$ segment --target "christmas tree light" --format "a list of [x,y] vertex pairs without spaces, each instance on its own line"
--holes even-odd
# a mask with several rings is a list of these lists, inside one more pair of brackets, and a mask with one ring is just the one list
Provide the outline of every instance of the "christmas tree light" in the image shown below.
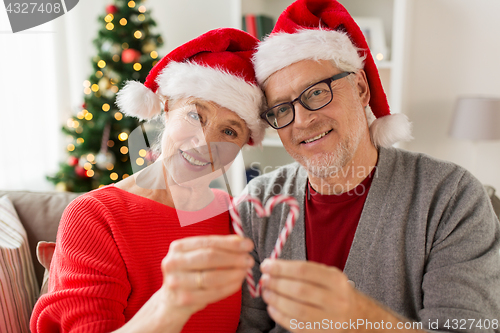
[[118,138],[120,141],[124,141],[128,139],[128,134],[124,132],[123,132],[119,134]]

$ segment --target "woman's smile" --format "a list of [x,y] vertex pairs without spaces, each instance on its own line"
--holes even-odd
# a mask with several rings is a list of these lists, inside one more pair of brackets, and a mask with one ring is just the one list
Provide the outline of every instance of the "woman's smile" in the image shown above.
[[195,166],[205,166],[209,164],[211,163],[202,158],[203,157],[194,156],[191,154],[185,151],[179,149],[181,155],[186,161]]

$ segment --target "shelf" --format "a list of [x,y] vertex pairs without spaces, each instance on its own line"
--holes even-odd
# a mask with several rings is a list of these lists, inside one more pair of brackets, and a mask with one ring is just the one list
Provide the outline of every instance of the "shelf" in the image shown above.
[[266,147],[283,147],[283,145],[279,137],[265,137],[262,143],[263,146]]

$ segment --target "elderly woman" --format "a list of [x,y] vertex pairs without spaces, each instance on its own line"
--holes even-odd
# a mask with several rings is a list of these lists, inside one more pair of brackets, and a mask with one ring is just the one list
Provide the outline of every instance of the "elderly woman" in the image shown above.
[[235,29],[218,29],[209,32],[179,47],[163,58],[151,71],[144,85],[130,81],[119,93],[118,104],[123,112],[146,120],[160,114],[163,103],[165,127],[161,142],[161,155],[158,162],[121,182],[92,191],[76,199],[66,209],[59,228],[49,281],[49,293],[42,296],[36,304],[31,321],[31,332],[181,332],[235,332],[239,320],[242,283],[247,269],[255,263],[248,253],[254,246],[250,240],[233,235],[227,210],[227,193],[208,188],[210,181],[224,172],[240,148],[246,144],[258,144],[263,138],[264,126],[259,117],[263,96],[256,84],[251,59],[257,40],[246,33]]

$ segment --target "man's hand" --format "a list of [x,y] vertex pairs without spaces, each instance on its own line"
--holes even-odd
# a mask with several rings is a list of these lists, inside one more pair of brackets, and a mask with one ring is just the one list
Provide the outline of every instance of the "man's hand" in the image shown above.
[[[263,289],[262,299],[268,304],[268,312],[273,320],[292,332],[314,332],[326,329],[335,329],[335,323],[341,323],[336,329],[352,330],[352,327],[342,327],[342,323],[355,322],[359,319],[368,320],[372,322],[391,322],[393,327],[402,320],[397,317],[366,296],[355,290],[348,282],[347,276],[339,269],[312,262],[300,261],[271,260],[267,259],[261,265]],[[315,322],[322,325],[312,326],[307,330],[307,323],[314,325]]]

